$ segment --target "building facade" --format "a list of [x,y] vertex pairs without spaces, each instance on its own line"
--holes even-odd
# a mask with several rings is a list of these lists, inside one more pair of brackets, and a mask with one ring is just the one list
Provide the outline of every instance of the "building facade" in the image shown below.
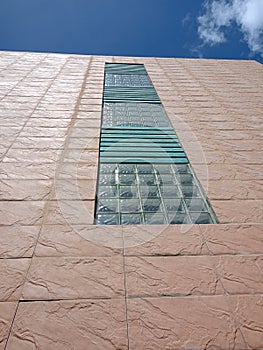
[[[212,349],[263,349],[263,158],[262,151],[263,121],[262,117],[263,73],[262,65],[254,61],[90,56],[43,53],[0,52],[0,99],[1,153],[0,176],[0,349],[13,350],[40,350],[155,349],[185,350]],[[140,214],[140,221],[135,224],[122,218],[122,197],[119,170],[110,170],[110,190],[119,191],[118,222],[98,221],[98,192],[103,160],[102,150],[106,149],[107,163],[116,150],[124,157],[115,162],[123,164],[128,157],[131,131],[123,131],[121,123],[114,124],[114,136],[108,124],[102,136],[104,115],[113,116],[105,111],[105,63],[110,64],[143,65],[170,125],[156,125],[149,132],[149,124],[143,126],[152,142],[155,131],[171,126],[174,139],[182,147],[175,156],[171,149],[168,158],[182,159],[185,153],[191,168],[191,174],[209,207],[204,211],[215,218],[209,222],[196,219],[191,210],[186,214],[195,221],[171,222],[169,209],[160,212],[160,207],[168,208],[174,196],[161,196],[152,222],[147,221],[152,215],[144,209]],[[137,153],[144,149],[145,163],[152,165],[148,150],[151,145],[143,139],[143,147],[136,122],[136,141],[133,146]],[[154,174],[159,192],[172,192],[174,186],[165,187],[164,180],[168,178],[167,172],[159,174],[155,171],[146,173],[147,180]],[[177,208],[180,217],[187,209],[189,199],[180,189],[185,211]],[[155,142],[152,151],[161,163],[168,153],[163,154],[155,148]],[[141,110],[141,115],[156,115],[146,100],[147,111]],[[114,105],[116,117],[121,119],[125,113]],[[134,176],[141,181],[139,168],[135,165]],[[146,180],[145,185],[148,198],[152,188]],[[160,139],[163,134],[158,133],[155,139]],[[127,117],[131,114],[125,106]],[[163,214],[165,219],[158,221]]]

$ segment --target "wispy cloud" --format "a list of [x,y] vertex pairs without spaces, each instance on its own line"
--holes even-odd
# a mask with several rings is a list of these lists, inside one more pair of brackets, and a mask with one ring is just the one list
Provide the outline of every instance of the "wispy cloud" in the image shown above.
[[189,25],[190,22],[191,24],[191,13],[187,13],[183,19],[182,20],[182,25],[185,26]]
[[205,12],[203,15],[198,17],[198,32],[199,36],[205,44],[211,45],[211,46],[225,42],[227,39],[225,33],[225,29],[236,23],[242,33],[244,38],[253,54],[258,53],[263,57],[263,0],[207,0],[204,4]]

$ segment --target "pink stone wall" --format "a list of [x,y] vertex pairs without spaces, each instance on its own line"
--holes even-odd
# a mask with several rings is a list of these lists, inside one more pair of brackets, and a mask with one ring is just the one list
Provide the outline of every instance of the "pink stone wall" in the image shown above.
[[[6,52],[0,52],[0,255],[0,350],[72,350],[119,349],[142,350],[263,349],[263,165],[262,146],[263,68],[258,62],[192,59],[108,57]],[[100,226],[92,225],[95,199],[99,144],[101,108],[105,62],[144,63],[155,87],[196,173],[220,221],[220,225]]]

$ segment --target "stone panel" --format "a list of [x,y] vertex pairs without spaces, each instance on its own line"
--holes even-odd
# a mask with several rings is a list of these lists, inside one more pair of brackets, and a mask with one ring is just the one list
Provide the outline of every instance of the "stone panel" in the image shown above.
[[111,298],[124,296],[123,257],[117,257],[77,258],[61,258],[53,257],[37,258],[33,258],[22,294],[24,300],[68,299],[99,298]]
[[5,347],[9,332],[11,327],[12,321],[15,315],[17,304],[16,302],[1,302],[0,305],[0,350],[5,350]]
[[15,301],[20,299],[22,288],[24,284],[26,276],[27,271],[30,263],[30,259],[21,258],[19,259],[0,259],[0,301]]
[[262,238],[263,226],[262,224],[252,225],[225,225],[222,224],[218,225],[201,225],[199,226],[210,253],[215,255],[228,254],[239,254],[243,255],[252,254],[263,254],[263,242]]
[[35,255],[40,257],[49,256],[93,257],[102,256],[110,256],[118,254],[122,254],[123,248],[122,227],[108,226],[82,225],[84,226],[49,225],[44,225],[41,231],[35,251]]
[[150,296],[172,296],[195,295],[203,295],[224,294],[224,291],[213,267],[218,263],[218,258],[205,256],[200,257],[180,256],[175,257],[169,256],[167,257],[125,257],[125,264],[126,279],[127,291],[127,295],[131,297]]
[[244,337],[246,344],[246,349],[262,349],[263,339],[263,295],[246,295],[244,296],[231,296],[229,300],[240,329]]
[[156,256],[196,255],[203,254],[208,254],[207,248],[203,241],[198,225],[152,225],[150,226],[123,226],[123,235],[124,239],[125,255],[132,256],[132,255],[141,256],[145,256],[149,255]]
[[72,349],[85,350],[113,350],[117,349],[122,350],[128,350],[125,310],[125,305],[124,300],[71,300],[73,301],[43,302],[36,302],[20,303],[10,338],[6,350],[29,350],[33,349],[54,350],[68,350]]
[[247,349],[242,336],[235,323],[234,319],[224,296],[217,296],[215,297],[159,298],[152,298],[134,299],[128,300],[128,316],[130,347],[131,350],[158,349],[171,349],[175,350],[188,349]]
[[34,226],[2,226],[0,229],[0,258],[13,258],[32,257],[35,246],[40,229],[40,227]]

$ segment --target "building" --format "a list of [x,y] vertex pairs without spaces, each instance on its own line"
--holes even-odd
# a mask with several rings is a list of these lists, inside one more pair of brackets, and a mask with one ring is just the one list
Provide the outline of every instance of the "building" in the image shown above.
[[[1,52],[0,57],[1,188],[0,217],[0,349],[13,350],[37,350],[158,349],[182,350],[221,349],[263,349],[263,262],[263,161],[262,148],[263,122],[262,118],[263,66],[255,61],[88,56],[42,53]],[[219,223],[171,224],[167,223],[130,225],[94,225],[94,218],[100,138],[105,63],[143,64],[189,160],[195,175],[210,203]]]

